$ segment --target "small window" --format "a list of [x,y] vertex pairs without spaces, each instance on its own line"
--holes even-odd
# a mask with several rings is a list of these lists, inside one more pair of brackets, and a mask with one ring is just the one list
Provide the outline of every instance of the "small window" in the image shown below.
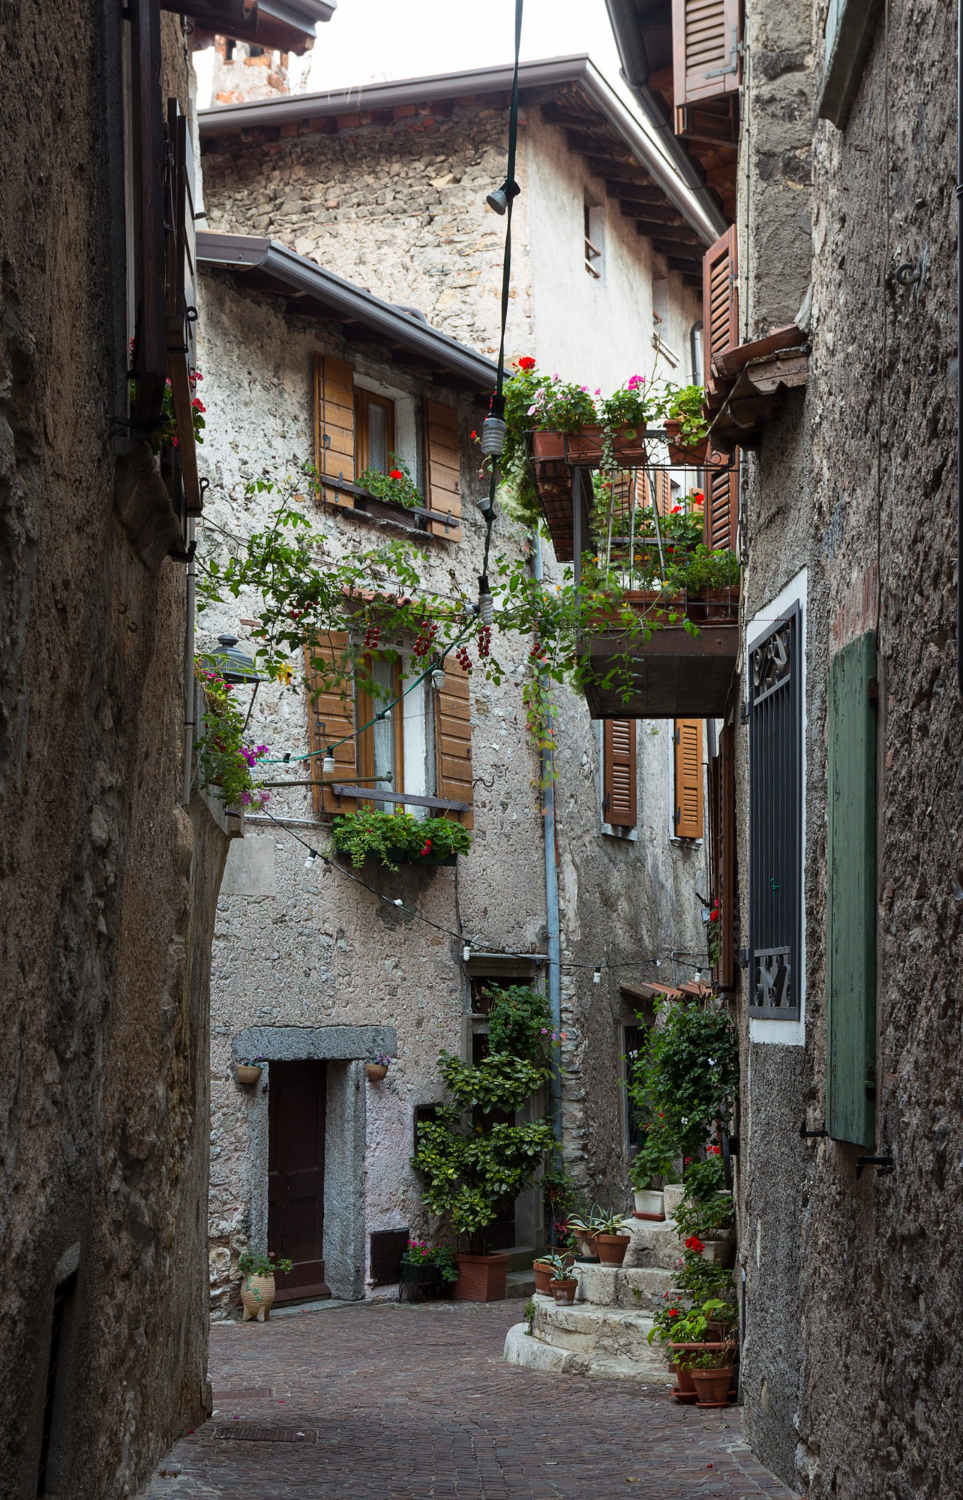
[[389,467],[389,457],[395,446],[395,419],[394,401],[357,386],[354,393],[355,407],[355,471],[358,475],[370,468],[386,474]]
[[603,723],[603,792],[602,809],[604,822],[612,828],[624,831],[634,828],[637,822],[637,794],[636,719],[606,719]]
[[585,268],[588,274],[596,280],[602,280],[604,272],[605,230],[605,208],[589,195],[585,195],[584,204],[584,250]]
[[645,1045],[648,1028],[642,1024],[624,1025],[622,1031],[624,1064],[623,1081],[625,1089],[625,1114],[627,1145],[631,1149],[640,1147],[644,1139],[644,1121],[642,1113],[629,1095],[628,1088],[631,1077],[632,1064]]
[[398,701],[403,690],[400,664],[374,658],[368,665],[373,688],[358,687],[358,723],[363,726],[359,738],[359,770],[363,784],[380,786],[393,791],[403,791],[403,716],[404,700]]
[[681,363],[679,353],[671,347],[669,340],[670,326],[670,285],[667,277],[657,277],[652,284],[653,314],[653,345],[661,359],[674,368]]
[[841,130],[845,129],[861,83],[862,74],[875,37],[882,8],[877,0],[830,0],[826,18],[824,76],[817,108],[817,116],[831,121]]
[[692,379],[693,384],[700,386],[704,384],[703,321],[699,320],[692,327],[690,331],[690,344]]

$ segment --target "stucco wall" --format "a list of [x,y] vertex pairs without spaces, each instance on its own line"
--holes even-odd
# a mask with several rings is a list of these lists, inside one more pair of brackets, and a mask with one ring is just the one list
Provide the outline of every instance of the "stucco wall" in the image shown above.
[[[172,1441],[203,1416],[207,1401],[201,1205],[206,1193],[207,960],[216,889],[227,841],[204,803],[180,807],[185,603],[183,567],[168,559],[147,568],[114,511],[115,484],[133,446],[110,421],[126,409],[122,172],[119,144],[120,16],[112,6],[5,7],[3,53],[19,81],[0,103],[4,153],[0,223],[0,552],[0,875],[0,989],[4,995],[6,1085],[0,1092],[0,1252],[7,1270],[0,1295],[0,1485],[6,1497],[35,1497],[56,1285],[77,1276],[62,1338],[48,1487],[64,1500],[130,1496]],[[188,104],[180,23],[164,16],[165,85]]]
[[[873,1495],[925,1500],[963,1489],[963,1451],[944,1413],[959,1403],[959,1370],[946,1330],[945,1307],[954,1303],[960,1191],[951,1163],[960,1160],[963,1135],[954,1043],[960,1003],[958,868],[960,704],[955,681],[955,515],[956,446],[954,18],[944,6],[913,16],[890,7],[888,43],[881,23],[845,134],[820,121],[813,131],[813,343],[807,396],[795,398],[751,465],[748,590],[757,609],[804,566],[810,583],[807,667],[806,1027],[803,1048],[753,1046],[745,1105],[742,1209],[748,1307],[743,1389],[752,1441],[762,1458],[812,1500]],[[896,1160],[894,1175],[855,1174],[857,1149],[827,1140],[800,1142],[798,1124],[820,1125],[825,1107],[826,682],[833,624],[844,609],[860,629],[875,624],[879,563],[876,1148]],[[927,259],[919,294],[885,283],[891,263]],[[749,212],[749,243],[765,244],[763,228]],[[761,27],[786,7],[752,7]],[[813,52],[821,57],[823,6],[817,8]]]

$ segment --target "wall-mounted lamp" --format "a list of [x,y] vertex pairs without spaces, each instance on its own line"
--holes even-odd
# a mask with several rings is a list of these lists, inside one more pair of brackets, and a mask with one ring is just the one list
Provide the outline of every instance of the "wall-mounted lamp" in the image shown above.
[[521,193],[521,189],[517,182],[506,180],[500,187],[486,195],[486,202],[491,209],[500,215],[504,215],[510,202]]

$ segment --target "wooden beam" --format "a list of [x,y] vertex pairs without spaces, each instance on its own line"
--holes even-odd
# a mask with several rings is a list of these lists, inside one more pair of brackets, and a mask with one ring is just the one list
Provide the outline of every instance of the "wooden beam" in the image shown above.
[[620,199],[621,212],[628,217],[636,217],[647,222],[677,227],[686,227],[686,221],[683,215],[673,208],[662,203],[647,204],[627,199]]
[[668,242],[677,242],[682,246],[690,247],[694,250],[698,249],[701,258],[701,242],[695,232],[687,225],[676,227],[648,219],[638,218],[636,222],[637,233],[653,238],[657,237]]
[[626,199],[640,206],[651,205],[662,205],[666,203],[666,196],[663,190],[654,186],[641,186],[633,181],[607,176],[605,182],[606,191],[614,197]]

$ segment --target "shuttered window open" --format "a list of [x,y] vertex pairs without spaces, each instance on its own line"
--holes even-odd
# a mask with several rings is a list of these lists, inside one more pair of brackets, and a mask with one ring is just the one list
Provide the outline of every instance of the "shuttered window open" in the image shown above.
[[469,680],[467,675],[450,656],[445,663],[445,683],[441,689],[435,690],[436,774],[439,797],[469,804],[468,810],[459,815],[461,823],[470,828],[474,826],[471,805],[473,801]]
[[637,792],[636,719],[605,719],[603,723],[603,816],[606,823],[614,827],[627,829],[635,827],[637,822]]
[[673,81],[675,107],[680,108],[688,104],[716,99],[738,92],[741,81],[741,61],[739,49],[739,0],[672,0]]
[[876,712],[871,690],[876,670],[876,637],[871,631],[836,653],[829,666],[828,738],[827,1067],[827,1126],[831,1138],[872,1148],[875,1136],[876,836]]
[[[739,329],[736,230],[734,225],[705,254],[703,265],[703,283],[706,367],[705,371],[706,387],[713,387],[713,358],[738,345]],[[706,471],[706,544],[713,550],[735,549],[737,533],[739,488],[738,463],[731,468],[711,467]],[[720,465],[729,463],[728,457],[709,448],[709,465]]]
[[[316,467],[320,476],[327,476],[341,483],[353,484],[355,480],[355,407],[352,368],[344,361],[325,355],[317,357],[315,367],[316,443]],[[355,503],[351,493],[335,486],[322,485],[322,499],[351,509]]]
[[166,379],[165,236],[165,169],[166,159],[161,74],[162,67],[159,12],[151,0],[129,0],[127,11],[131,25],[132,153],[134,165],[134,341],[131,366],[135,387],[132,418],[144,432],[150,431],[160,419]]
[[197,314],[195,284],[196,247],[194,154],[186,117],[181,113],[177,99],[168,100],[169,184],[166,230],[166,359],[177,434],[176,469],[181,479],[186,514],[199,515],[202,509],[192,407],[195,391],[192,381],[196,373],[196,324]]
[[718,955],[715,965],[715,980],[719,988],[732,989],[735,981],[735,810],[734,729],[730,723],[721,729],[717,753],[711,759],[709,769],[710,830],[712,885],[711,892],[718,914],[713,924]]
[[700,719],[676,719],[674,723],[675,802],[673,818],[675,837],[690,839],[702,839],[704,830],[703,805],[703,725]]
[[[308,713],[309,747],[313,756],[311,778],[315,783],[321,782],[323,757],[328,747],[332,745],[336,766],[335,776],[326,779],[355,784],[358,770],[355,731],[355,710],[352,678],[332,683],[333,669],[347,666],[348,635],[343,632],[330,632],[323,643],[305,650],[308,691]],[[330,788],[315,784],[312,789],[316,815],[355,811],[357,807],[357,799],[343,798],[339,802]]]
[[431,400],[425,402],[424,421],[426,456],[426,501],[427,507],[447,520],[433,520],[429,523],[432,534],[457,541],[461,536],[460,455],[458,413],[456,409]]

